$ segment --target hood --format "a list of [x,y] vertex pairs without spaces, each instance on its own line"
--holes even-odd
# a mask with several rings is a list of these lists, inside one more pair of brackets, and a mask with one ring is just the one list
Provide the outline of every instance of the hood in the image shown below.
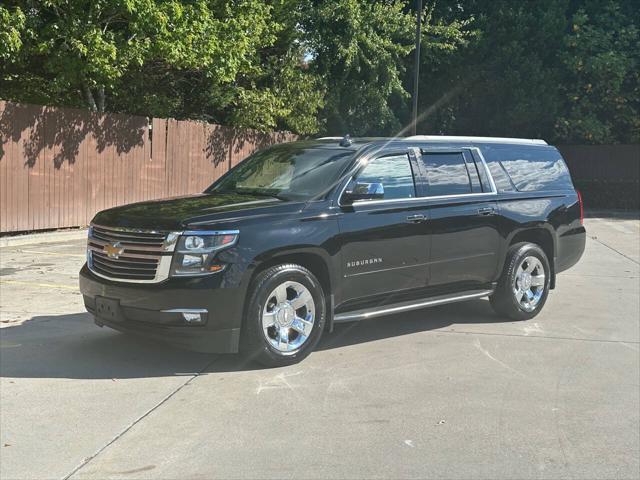
[[116,207],[100,212],[94,217],[93,222],[100,225],[116,227],[125,227],[161,230],[180,230],[186,227],[203,228],[208,225],[214,225],[219,226],[237,223],[249,218],[286,214],[302,210],[304,203],[247,194],[229,193],[217,194],[199,194],[152,201],[147,201]]

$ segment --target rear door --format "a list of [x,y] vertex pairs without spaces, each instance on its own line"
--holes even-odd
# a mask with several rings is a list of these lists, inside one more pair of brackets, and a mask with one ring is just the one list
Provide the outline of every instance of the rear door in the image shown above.
[[368,160],[361,170],[354,175],[354,181],[369,183],[381,183],[384,188],[384,197],[379,200],[360,200],[348,205],[341,204],[341,214],[339,218],[343,281],[335,297],[338,303],[350,300],[372,298],[378,303],[385,303],[390,297],[381,294],[423,287],[427,284],[428,237],[427,233],[428,211],[424,198],[420,198],[422,186],[418,172],[417,157],[412,149],[403,149],[379,154]]
[[477,148],[422,148],[421,153],[420,164],[426,180],[426,197],[429,202],[429,217],[428,228],[431,242],[429,260],[429,286],[450,285],[458,285],[462,288],[491,282],[496,276],[500,243],[498,206],[496,200],[496,189]]

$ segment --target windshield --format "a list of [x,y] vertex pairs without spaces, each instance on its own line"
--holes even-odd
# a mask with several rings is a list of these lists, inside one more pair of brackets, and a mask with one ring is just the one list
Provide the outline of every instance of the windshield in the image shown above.
[[205,193],[248,193],[287,199],[303,200],[310,199],[329,189],[336,181],[353,156],[354,151],[325,146],[308,146],[292,143],[274,146],[254,153],[223,177],[208,188]]

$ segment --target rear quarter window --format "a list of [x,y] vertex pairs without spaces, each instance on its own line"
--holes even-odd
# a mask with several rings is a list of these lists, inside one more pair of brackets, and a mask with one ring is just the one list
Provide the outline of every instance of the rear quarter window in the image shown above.
[[[573,185],[566,165],[558,150],[553,147],[527,146],[487,146],[482,149],[483,153],[493,172],[499,164],[508,175],[517,191],[544,191],[573,189]],[[506,187],[503,191],[508,190]]]

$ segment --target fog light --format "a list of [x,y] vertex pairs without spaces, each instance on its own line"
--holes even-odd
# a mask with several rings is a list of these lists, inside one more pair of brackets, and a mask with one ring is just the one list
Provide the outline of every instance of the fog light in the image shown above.
[[[203,325],[207,323],[208,315],[208,311],[205,309],[187,309],[180,308],[176,309],[162,310],[163,313],[169,313],[174,315],[179,314],[182,318],[186,324],[193,325]],[[174,322],[178,318],[174,317]]]
[[183,312],[182,315],[185,321],[190,324],[200,324],[204,323],[203,320],[202,314],[200,313]]
[[206,256],[198,255],[184,255],[182,259],[182,267],[202,267],[204,263],[204,258],[202,258]]

